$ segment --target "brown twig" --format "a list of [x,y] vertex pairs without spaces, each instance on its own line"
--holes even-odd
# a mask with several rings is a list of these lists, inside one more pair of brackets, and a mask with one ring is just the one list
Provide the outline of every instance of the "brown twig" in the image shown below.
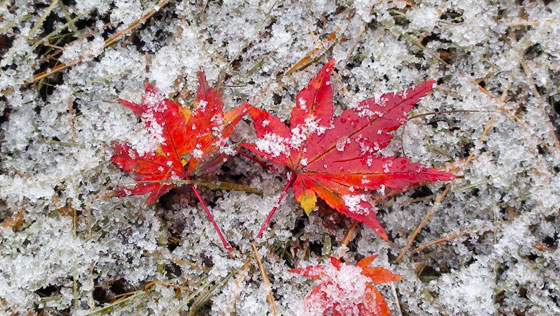
[[[121,38],[128,32],[136,28],[145,22],[163,7],[168,4],[169,0],[161,0],[156,6],[140,19],[132,23],[126,28],[120,31],[111,37],[106,40],[105,39],[104,48],[106,48],[117,41]],[[70,62],[66,64],[60,64],[52,68],[48,71],[42,72],[35,75],[33,81],[27,83],[34,83],[43,79],[53,74],[64,70],[77,64],[82,61],[81,57],[80,59]]]
[[463,232],[459,233],[456,233],[436,240],[422,244],[411,252],[413,254],[420,252],[429,247],[437,244],[445,242],[449,242],[459,237],[468,236],[469,236],[469,233]]
[[499,99],[494,96],[486,89],[466,75],[464,74],[465,77],[475,85],[476,85],[478,89],[492,99],[497,104],[496,109],[504,113],[528,131],[530,135],[535,137],[540,143],[543,147],[552,152],[553,151],[551,147],[544,140],[540,138],[531,126],[524,121],[517,115],[512,111],[502,106],[505,100],[506,95],[503,93],[501,98]]
[[271,286],[266,274],[256,247],[253,241],[251,245],[251,246],[254,253],[254,256],[257,262],[265,287],[268,291],[267,298],[272,315],[276,316],[277,314],[277,310],[276,305]]
[[405,246],[401,251],[395,262],[399,262],[403,258],[405,254],[411,246],[414,240],[418,234],[426,224],[430,218],[437,209],[448,193],[452,185],[448,184],[445,189],[435,202],[432,207],[421,222],[416,229],[409,237]]
[[338,72],[341,74],[346,67],[350,59],[362,36],[366,29],[366,23],[362,23],[362,24],[358,33],[356,37],[353,42],[351,47],[347,54],[347,55],[343,62],[340,64]]
[[506,23],[509,26],[537,26],[543,24],[554,24],[559,22],[551,19],[548,20],[543,20],[539,21],[533,20],[523,20],[513,21]]
[[150,291],[150,288],[155,285],[158,284],[163,286],[172,287],[177,290],[181,291],[185,291],[188,289],[187,288],[174,284],[163,281],[157,280],[155,280],[148,283],[144,286],[144,290],[149,297],[152,298],[153,298]]
[[[399,262],[403,258],[405,254],[411,246],[413,241],[421,230],[427,223],[429,219],[437,209],[450,190],[453,184],[448,184],[444,191],[438,198],[415,231],[410,235],[405,246],[401,251],[395,262]],[[478,141],[479,143],[483,142],[489,132],[495,121],[494,115],[488,122],[483,132]],[[463,166],[463,170],[471,163],[475,156],[477,152],[477,148],[475,147],[465,161]]]
[[[38,63],[39,64],[44,62],[45,61],[52,59],[56,56],[62,53],[66,47],[68,47],[77,41],[81,41],[82,40],[90,37],[99,32],[99,29],[96,28],[80,36],[75,40],[65,45],[65,47],[61,47],[52,53],[42,58]],[[103,25],[103,29],[111,25],[111,22],[108,22]],[[49,46],[54,46],[56,45],[51,45],[47,43],[41,43],[42,45]]]
[[356,228],[359,223],[358,221],[354,220],[351,226],[343,238],[340,243],[340,246],[345,245],[343,246],[347,246],[355,237],[356,236],[355,231]]
[[410,120],[427,116],[436,115],[446,114],[459,113],[492,113],[497,111],[476,110],[449,110],[447,111],[431,112],[423,113],[411,116],[407,120],[411,121]]

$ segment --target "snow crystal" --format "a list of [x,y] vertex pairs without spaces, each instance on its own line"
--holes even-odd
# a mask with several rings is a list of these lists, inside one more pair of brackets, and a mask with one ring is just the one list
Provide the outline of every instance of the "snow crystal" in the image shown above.
[[439,19],[439,15],[437,7],[423,6],[419,6],[421,7],[416,9],[409,11],[408,15],[411,19],[410,29],[416,29],[414,30],[425,29],[430,30],[435,27]]
[[347,143],[351,142],[350,141],[348,138],[344,137],[340,139],[336,142],[336,149],[339,151],[344,151],[344,149]]
[[291,129],[291,134],[292,132],[291,138],[289,141],[289,145],[294,149],[299,149],[303,142],[309,138],[309,136],[314,134],[319,135],[323,134],[327,129],[326,127],[319,125],[320,120],[316,119],[313,115],[311,115],[305,119],[303,124],[299,124]]
[[208,102],[204,100],[200,100],[198,103],[197,108],[196,106],[195,111],[204,111],[208,103]]
[[348,195],[343,195],[342,198],[346,206],[347,208],[348,206],[349,211],[356,214],[361,215],[367,216],[368,215],[370,211],[369,207],[364,207],[362,202],[367,202],[367,196],[364,194],[352,194]]
[[263,138],[257,140],[255,143],[258,149],[263,152],[272,155],[272,157],[277,157],[281,155],[289,155],[289,150],[285,143],[287,143],[285,139],[273,133],[265,134]]
[[192,153],[192,155],[193,157],[198,159],[202,158],[203,152],[202,150],[198,149],[194,149]]
[[[381,151],[384,156],[404,156],[432,167],[457,166],[458,179],[410,249],[439,240],[422,251],[407,254],[393,269],[405,277],[394,285],[399,295],[398,307],[392,296],[385,297],[393,314],[413,315],[560,314],[557,297],[560,281],[558,240],[560,187],[557,114],[554,107],[559,103],[560,1],[493,2],[489,1],[255,1],[181,1],[153,7],[158,1],[93,0],[89,1],[61,1],[42,22],[46,1],[3,1],[0,7],[0,67],[0,285],[0,314],[88,314],[110,303],[115,288],[139,294],[113,307],[112,315],[165,315],[204,284],[218,284],[251,256],[251,241],[285,185],[286,175],[265,171],[249,159],[233,157],[207,181],[231,180],[263,190],[263,196],[243,192],[200,190],[227,239],[239,250],[236,256],[228,256],[208,219],[185,188],[172,191],[156,206],[146,204],[146,196],[110,197],[114,186],[133,183],[133,178],[110,162],[115,141],[127,141],[141,156],[160,147],[162,128],[154,119],[164,109],[159,101],[167,95],[190,107],[198,87],[197,72],[203,67],[211,87],[221,82],[225,111],[245,101],[288,121],[295,97],[329,58],[336,58],[333,104],[336,115],[351,108],[362,117],[381,116],[370,108],[354,108],[370,97],[382,104],[381,95],[411,87],[429,78],[441,83],[413,109],[414,114],[428,114],[408,121],[393,133],[393,141]],[[289,262],[316,261],[325,254],[344,254],[349,260],[379,252],[379,262],[388,267],[442,190],[443,183],[437,182],[378,202],[380,220],[392,239],[388,244],[364,225],[349,247],[331,247],[347,234],[348,218],[315,213],[306,216],[289,190],[259,247],[280,315],[300,315],[295,303],[306,296],[314,282],[296,280],[287,270]],[[270,313],[263,281],[252,263],[232,276],[199,313],[214,315],[263,315]],[[258,149],[276,156],[299,149],[310,133],[323,133],[329,122],[310,121],[291,127],[293,135],[284,139],[270,134],[257,142]],[[142,118],[152,124],[149,131],[118,98],[141,103],[143,84],[150,82],[164,94],[144,96],[155,107]],[[231,144],[220,142],[220,152],[235,154],[235,144],[256,141],[249,117],[237,126]],[[154,8],[160,11],[104,49],[104,40],[129,26]],[[156,279],[188,288],[176,293],[172,286],[155,285],[150,288],[152,298],[143,293],[144,285]],[[24,209],[24,223],[14,229],[3,224]],[[359,139],[362,153],[375,151],[379,144]],[[353,195],[362,191],[355,189],[344,201],[351,206],[367,202]],[[313,61],[295,72],[285,73],[308,55]],[[63,71],[55,72],[54,64],[75,61]],[[384,135],[381,129],[363,137]],[[338,143],[338,149],[348,148],[346,141]],[[381,186],[373,195],[389,192]],[[78,22],[62,27],[73,17]],[[76,216],[76,226],[73,230],[72,210]],[[220,128],[210,131],[219,138]],[[326,39],[334,31],[336,41]],[[472,154],[470,165],[464,162]]]
[[76,41],[71,44],[64,49],[62,55],[59,59],[61,62],[66,63],[74,62],[79,59],[83,61],[91,59],[99,55],[103,51],[104,47],[104,40],[102,36],[97,36],[92,39],[94,40],[85,39]]
[[159,124],[152,111],[147,111],[142,114],[142,121],[145,122],[148,131],[158,144],[164,144],[165,142],[165,138],[163,134],[163,126]]
[[298,100],[300,108],[302,109],[300,110],[307,111],[306,101],[302,98],[299,98]]
[[441,303],[445,305],[453,314],[466,313],[480,315],[494,315],[496,311],[496,307],[494,301],[494,288],[493,283],[494,273],[479,262],[476,262],[457,275],[452,280],[452,276],[444,275],[441,280],[441,287],[439,299]]
[[307,301],[300,309],[298,315],[307,315],[311,316],[320,315],[325,306],[332,306],[336,304],[340,309],[350,313],[346,315],[359,315],[358,303],[363,302],[366,291],[366,285],[370,280],[362,274],[362,268],[342,263],[339,270],[331,264],[326,265],[324,272],[324,276],[321,280],[326,286],[321,289],[324,295],[322,300]]

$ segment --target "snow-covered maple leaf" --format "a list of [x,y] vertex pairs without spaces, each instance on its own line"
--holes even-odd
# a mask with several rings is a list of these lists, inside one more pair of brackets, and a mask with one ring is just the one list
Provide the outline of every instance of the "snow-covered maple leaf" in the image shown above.
[[358,262],[355,266],[342,263],[338,258],[330,257],[330,263],[325,265],[318,265],[289,270],[293,272],[322,282],[310,292],[304,301],[299,316],[320,316],[332,311],[332,316],[390,316],[390,311],[382,294],[373,285],[402,280],[401,276],[381,267],[368,267],[377,256],[369,256]]
[[[140,117],[149,133],[153,137],[158,141],[159,147],[153,152],[149,152],[141,155],[127,143],[117,142],[111,161],[125,171],[135,174],[136,183],[132,187],[126,186],[118,186],[115,191],[115,196],[141,195],[149,193],[147,202],[152,203],[175,186],[171,180],[189,179],[194,176],[210,173],[223,163],[227,157],[220,149],[225,145],[235,126],[247,112],[248,105],[244,104],[224,113],[220,94],[208,86],[204,73],[200,71],[199,78],[199,87],[192,111],[171,101],[158,92],[156,88],[149,84],[145,84],[145,92],[140,105],[129,101],[119,100],[122,104],[129,108]],[[225,245],[229,247],[194,185],[190,185],[197,196]]]
[[[388,239],[386,232],[378,220],[373,207],[372,196],[383,197],[385,193],[392,191],[402,191],[414,184],[443,180],[451,180],[455,178],[452,174],[413,162],[403,157],[388,157],[380,155],[380,150],[388,145],[392,138],[391,132],[403,124],[410,110],[421,98],[431,91],[435,81],[427,81],[414,88],[396,93],[383,94],[378,100],[372,98],[362,101],[357,107],[346,110],[339,117],[333,117],[332,89],[330,74],[334,66],[334,60],[330,60],[298,95],[296,99],[296,106],[292,109],[289,126],[276,116],[254,107],[249,110],[258,139],[255,143],[242,145],[255,154],[277,164],[286,166],[291,172],[291,177],[284,189],[280,199],[284,196],[287,189],[291,186],[296,199],[308,215],[315,207],[318,196],[332,208],[366,224],[384,239]],[[258,233],[257,238],[261,235],[277,207],[274,207]]]

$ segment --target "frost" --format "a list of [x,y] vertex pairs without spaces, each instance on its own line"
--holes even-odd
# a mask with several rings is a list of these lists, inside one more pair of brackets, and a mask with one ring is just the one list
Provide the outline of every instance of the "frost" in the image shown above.
[[344,310],[347,315],[360,315],[359,304],[365,300],[366,290],[366,286],[371,280],[362,274],[362,268],[350,265],[343,264],[338,268],[331,264],[327,264],[322,272],[321,281],[320,295],[316,295],[311,299],[306,299],[304,303],[299,306],[298,315],[322,315],[322,311],[327,307],[337,306],[338,310]]
[[303,111],[307,111],[306,101],[302,98],[299,98],[298,101],[299,105]]
[[257,140],[255,143],[259,150],[265,153],[272,154],[274,158],[281,155],[285,155],[289,154],[289,150],[286,144],[286,140],[278,135],[271,133],[265,135],[262,139]]
[[198,149],[194,149],[192,153],[193,157],[198,159],[202,158],[203,153],[202,150]]
[[367,200],[367,196],[363,194],[356,194],[354,195],[343,195],[342,197],[345,204],[349,211],[356,214],[361,215],[367,216],[370,212],[370,208],[365,206],[363,202],[365,202],[369,206],[369,201],[368,203]]
[[104,39],[100,36],[96,36],[91,41],[87,39],[75,42],[65,48],[60,59],[61,62],[66,63],[76,62],[78,60],[84,61],[89,60],[99,55],[103,51],[104,47]]
[[496,311],[496,307],[493,299],[494,293],[494,287],[491,281],[494,277],[493,272],[489,270],[479,262],[473,264],[459,274],[454,276],[456,278],[451,280],[451,276],[444,276],[441,281],[442,283],[440,299],[443,305],[447,306],[452,313],[465,313],[483,315],[494,315]]
[[[211,224],[188,192],[174,190],[156,205],[145,205],[145,197],[111,198],[114,186],[135,181],[110,163],[114,140],[126,140],[141,154],[157,149],[162,126],[153,123],[149,133],[134,114],[116,101],[120,99],[140,101],[143,83],[152,83],[168,97],[190,105],[197,89],[197,73],[203,66],[211,86],[220,82],[226,110],[246,101],[286,120],[296,100],[303,109],[311,105],[296,99],[297,88],[305,85],[323,61],[333,57],[337,60],[331,84],[342,90],[333,99],[336,114],[353,107],[364,117],[377,117],[378,113],[358,107],[360,100],[379,97],[433,79],[440,83],[414,110],[404,126],[393,132],[393,141],[379,154],[405,157],[436,167],[456,166],[458,178],[399,264],[393,260],[444,189],[439,182],[396,195],[386,186],[363,196],[344,196],[350,209],[386,193],[392,197],[375,205],[391,239],[390,244],[376,237],[375,233],[359,224],[348,247],[333,247],[345,238],[352,221],[334,216],[326,208],[306,216],[289,192],[258,245],[280,315],[300,315],[297,304],[311,290],[312,282],[295,280],[286,270],[293,264],[339,253],[350,260],[379,252],[379,261],[405,277],[394,284],[399,299],[386,295],[392,315],[409,315],[560,315],[558,300],[560,273],[558,265],[560,161],[557,106],[560,101],[560,2],[556,1],[292,1],[171,1],[106,49],[103,41],[135,23],[161,1],[60,1],[41,23],[40,19],[51,1],[3,1],[0,7],[0,206],[0,314],[85,315],[115,302],[123,293],[133,293],[126,302],[112,306],[113,315],[168,315],[185,297],[207,285],[226,284],[215,290],[199,314],[260,316],[270,313],[265,290],[254,260],[243,270],[253,236],[282,191],[286,178],[263,171],[259,164],[239,156],[228,160],[215,178],[255,187],[265,193],[261,196],[244,192],[200,189],[215,218],[238,251],[234,257],[224,252]],[[271,136],[257,143],[260,150],[278,155],[297,149],[306,133],[323,133],[321,122],[309,121],[301,126],[292,126],[294,136],[287,139]],[[230,156],[238,149],[233,144],[255,140],[252,128],[236,129],[233,142],[219,149]],[[7,219],[23,210],[23,223],[18,229],[5,226]],[[285,73],[315,49],[310,63],[290,74]],[[356,271],[349,268],[335,280],[345,286]],[[360,139],[360,151],[373,152],[380,146]],[[182,288],[159,284],[149,288],[152,298],[144,293],[144,286],[156,279]],[[56,64],[78,62],[55,74]],[[337,146],[341,151],[350,147],[346,140]],[[33,82],[44,71],[51,75]],[[32,37],[27,36],[36,24],[40,23]],[[186,314],[193,301],[178,313]],[[325,40],[334,31],[336,41]],[[422,251],[412,252],[422,245],[430,245]],[[363,283],[358,278],[356,297]]]
[[305,119],[304,123],[294,127],[291,130],[291,134],[292,132],[291,138],[287,143],[294,149],[298,150],[305,140],[308,139],[309,135],[321,135],[328,129],[325,127],[320,125],[320,120],[318,120],[312,115]]
[[430,30],[434,28],[439,20],[439,16],[438,9],[434,7],[425,6],[421,6],[421,7],[415,10],[410,10],[409,17],[411,18],[411,22],[410,29],[426,29]]

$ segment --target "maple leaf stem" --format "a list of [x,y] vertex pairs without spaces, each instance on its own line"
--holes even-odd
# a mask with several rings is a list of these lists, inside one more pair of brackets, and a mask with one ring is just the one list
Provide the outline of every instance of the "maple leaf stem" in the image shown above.
[[274,167],[271,166],[258,159],[247,154],[239,150],[237,150],[237,153],[242,156],[250,160],[259,164],[264,168],[270,171],[275,171]]
[[232,248],[223,235],[222,232],[217,224],[202,198],[200,194],[196,188],[195,185],[191,185],[191,187],[194,193],[201,204],[209,219],[213,225],[221,240],[224,246],[228,251],[233,252]]
[[268,226],[268,224],[279,206],[282,201],[286,196],[287,195],[287,191],[291,186],[295,180],[297,176],[298,175],[294,172],[293,171],[290,179],[285,186],[277,201],[270,212],[269,213],[266,219],[263,223],[258,233],[255,238],[255,240],[260,238]]

